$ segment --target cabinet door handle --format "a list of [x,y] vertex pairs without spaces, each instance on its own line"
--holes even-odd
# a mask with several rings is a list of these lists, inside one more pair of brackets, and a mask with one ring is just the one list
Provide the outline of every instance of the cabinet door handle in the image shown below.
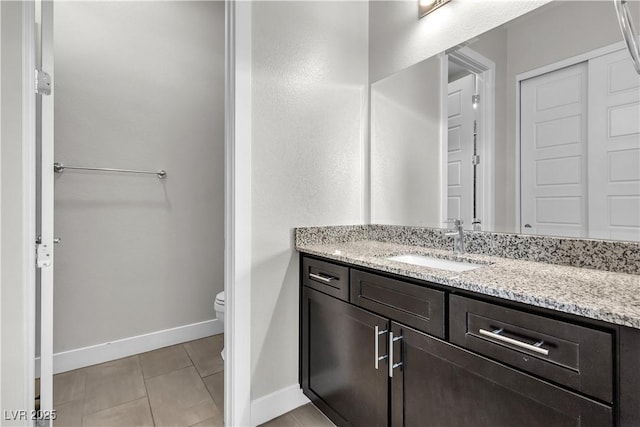
[[309,276],[310,278],[318,280],[328,284],[331,283],[332,280],[335,280],[335,277],[329,276],[325,276],[318,274],[313,273],[309,273]]
[[394,337],[394,336],[393,332],[389,332],[389,377],[392,378],[393,376],[393,369],[403,365],[403,362],[394,363],[393,346],[394,342],[403,339],[403,336]]
[[531,351],[537,353],[547,356],[549,354],[549,350],[541,347],[544,341],[539,341],[532,345],[521,341],[517,340],[501,335],[503,329],[501,328],[494,331],[490,331],[483,329],[479,329],[480,334],[494,339],[500,341]]
[[382,360],[386,359],[389,355],[379,356],[379,336],[384,334],[388,332],[388,330],[386,329],[382,331],[379,331],[379,327],[376,325],[374,329],[374,334],[375,336],[374,341],[375,355],[374,353],[375,359],[374,365],[376,370],[380,369],[379,368],[379,361]]

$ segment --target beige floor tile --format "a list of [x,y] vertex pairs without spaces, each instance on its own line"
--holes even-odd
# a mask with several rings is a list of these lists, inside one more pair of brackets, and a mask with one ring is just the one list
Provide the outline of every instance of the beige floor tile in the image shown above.
[[87,370],[85,369],[79,369],[71,371],[53,375],[53,401],[54,405],[82,399],[85,393],[86,376]]
[[196,369],[192,366],[158,376],[147,379],[146,385],[151,408],[156,425],[161,426],[191,426],[215,416],[218,411],[212,398],[208,392]]
[[212,417],[205,420],[197,424],[195,424],[191,427],[224,427],[224,417],[221,411],[217,408],[216,409],[216,414]]
[[144,381],[139,363],[138,356],[134,356],[86,368],[87,371],[86,376],[84,414],[90,414],[141,398],[145,397],[146,393]]
[[145,353],[139,355],[141,368],[142,368],[144,378],[148,378],[168,373],[172,371],[187,367],[192,365],[191,359],[185,350],[183,345],[177,345],[175,346],[167,347]]
[[220,354],[224,345],[224,339],[223,334],[217,335],[198,340],[185,343],[184,346],[190,357],[197,369],[201,377],[205,377],[223,371],[224,367],[224,362]]
[[336,425],[316,408],[313,404],[310,403],[297,408],[289,413],[303,426],[324,427],[333,427]]
[[150,426],[154,425],[148,401],[146,397],[132,401],[85,416],[84,417],[82,427],[104,427],[125,426],[129,427]]
[[308,426],[303,426],[289,413],[285,414],[261,425],[261,427],[310,427]]
[[84,406],[84,401],[81,399],[62,404],[54,405],[54,409],[56,410],[56,418],[53,423],[54,427],[78,427],[82,425],[83,412]]
[[224,372],[220,372],[213,375],[203,378],[203,380],[213,399],[216,404],[221,411],[223,411],[224,405]]

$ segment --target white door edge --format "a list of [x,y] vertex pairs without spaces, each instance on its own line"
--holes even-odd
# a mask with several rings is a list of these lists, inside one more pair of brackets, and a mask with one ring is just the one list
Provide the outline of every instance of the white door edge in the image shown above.
[[224,387],[225,391],[225,425],[238,426],[248,426],[251,422],[251,218],[251,27],[251,2],[227,0],[225,4],[226,40],[225,58],[226,62],[225,91],[225,236],[224,284],[226,299],[225,326],[225,350],[226,354]]
[[[55,77],[54,73],[53,30],[53,0],[41,0],[41,68],[51,76],[51,94],[41,96],[41,170],[40,232],[42,244],[48,246],[51,254],[51,265],[40,269],[40,391],[40,408],[45,418],[54,410],[53,403],[53,299],[54,285],[53,270],[54,246],[53,242],[54,236],[54,178],[53,174],[54,150],[54,98],[55,92],[53,88]],[[44,422],[39,425],[49,425]]]
[[[24,401],[26,409],[34,408],[35,388],[35,351],[36,319],[35,312],[36,290],[35,262],[36,216],[35,192],[36,186],[36,113],[35,90],[36,43],[35,36],[35,7],[33,2],[22,2],[22,33],[23,78],[22,93],[23,109],[22,113],[23,135],[23,186],[22,190],[23,204],[22,234],[24,243],[22,248],[23,270],[23,334],[24,338],[23,349],[25,368]],[[29,419],[26,424],[33,425],[34,421]]]
[[448,77],[448,55],[442,53],[439,54],[440,64],[440,106],[439,110],[440,118],[440,132],[439,136],[440,144],[439,156],[440,174],[440,192],[439,196],[440,202],[440,209],[439,228],[446,228],[445,222],[447,218],[448,192],[448,171],[447,167],[448,159]]

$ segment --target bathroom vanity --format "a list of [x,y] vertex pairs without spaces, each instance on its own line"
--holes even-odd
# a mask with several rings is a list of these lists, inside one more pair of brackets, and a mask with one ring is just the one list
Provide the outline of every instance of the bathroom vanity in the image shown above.
[[[411,242],[411,235],[405,235],[401,241],[343,234],[344,229],[317,237],[318,230],[297,229],[296,248],[301,252],[300,301],[300,381],[303,391],[336,425],[377,426],[433,425],[438,426],[633,426],[640,425],[640,288],[640,275],[473,254],[456,256],[450,251]],[[479,267],[465,271],[442,270],[415,264],[424,255],[453,262],[472,263]],[[632,263],[638,255],[637,244],[627,247]],[[406,263],[391,258],[401,254],[414,254]]]

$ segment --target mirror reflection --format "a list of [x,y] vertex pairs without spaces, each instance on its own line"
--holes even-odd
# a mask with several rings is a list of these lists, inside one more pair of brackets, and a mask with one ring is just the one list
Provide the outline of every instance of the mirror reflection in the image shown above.
[[[625,49],[611,1],[555,1],[439,55],[421,62],[371,85],[371,223],[442,227],[447,219],[462,218],[466,229],[636,241],[640,241],[640,80]],[[640,16],[639,2],[629,2],[633,16]]]

